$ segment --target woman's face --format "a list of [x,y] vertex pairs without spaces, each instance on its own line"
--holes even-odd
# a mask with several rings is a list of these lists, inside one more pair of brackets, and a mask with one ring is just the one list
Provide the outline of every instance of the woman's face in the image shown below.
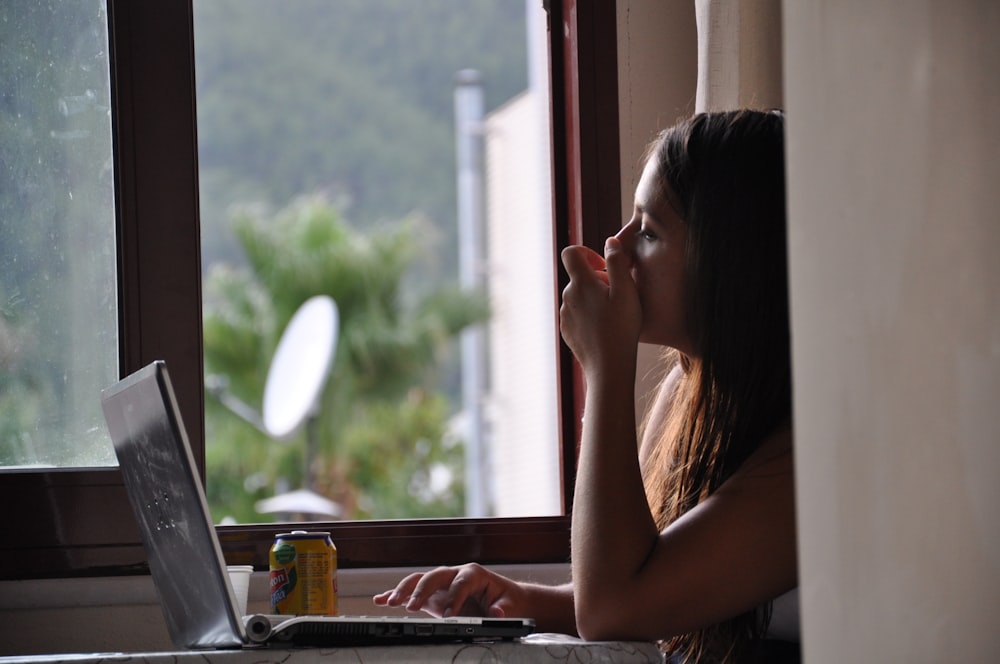
[[693,351],[685,315],[684,294],[686,227],[666,198],[660,181],[656,159],[652,156],[647,162],[635,192],[633,215],[617,235],[631,259],[631,275],[636,285],[643,313],[640,341],[672,347],[689,356]]

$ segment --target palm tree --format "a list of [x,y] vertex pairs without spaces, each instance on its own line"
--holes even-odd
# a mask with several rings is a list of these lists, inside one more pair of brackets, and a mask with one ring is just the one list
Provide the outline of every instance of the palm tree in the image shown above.
[[[297,200],[273,216],[245,209],[233,218],[233,228],[246,254],[249,268],[214,267],[206,279],[204,329],[206,374],[226,376],[229,392],[247,403],[260,404],[270,360],[283,329],[303,301],[322,293],[334,298],[340,314],[339,343],[315,427],[320,444],[314,471],[319,478],[315,489],[342,504],[347,518],[384,518],[461,515],[463,502],[461,447],[447,437],[447,421],[453,408],[442,386],[441,370],[454,350],[451,342],[465,326],[486,320],[488,311],[484,296],[443,286],[423,295],[410,286],[423,248],[418,243],[429,226],[416,217],[361,230],[347,223],[332,203],[320,195]],[[241,521],[259,520],[251,505],[285,483],[292,489],[302,485],[304,470],[302,443],[278,444],[209,398],[206,410],[208,495],[214,518],[230,515]]]

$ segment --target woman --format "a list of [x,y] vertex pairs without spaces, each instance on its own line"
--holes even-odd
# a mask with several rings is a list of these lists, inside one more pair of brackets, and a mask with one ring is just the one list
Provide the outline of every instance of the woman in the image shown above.
[[[736,111],[698,115],[665,131],[653,143],[636,191],[633,216],[606,245],[604,257],[582,246],[567,247],[561,256],[569,277],[560,313],[561,334],[584,370],[587,394],[572,518],[572,584],[556,588],[515,582],[474,564],[411,575],[373,601],[441,615],[472,614],[534,616],[540,630],[576,633],[587,639],[662,640],[666,649],[689,662],[750,661],[763,657],[772,600],[797,586],[792,458],[790,362],[785,233],[783,117],[780,112]],[[638,342],[663,345],[669,367],[638,443],[633,400]]]

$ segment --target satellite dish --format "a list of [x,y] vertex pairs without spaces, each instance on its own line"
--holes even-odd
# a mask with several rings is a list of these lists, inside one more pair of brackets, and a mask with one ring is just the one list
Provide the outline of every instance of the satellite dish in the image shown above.
[[265,385],[262,416],[264,427],[268,434],[279,440],[289,439],[309,415],[314,414],[332,365],[337,342],[339,316],[335,301],[327,295],[317,295],[302,304],[290,320],[281,337],[271,363]]

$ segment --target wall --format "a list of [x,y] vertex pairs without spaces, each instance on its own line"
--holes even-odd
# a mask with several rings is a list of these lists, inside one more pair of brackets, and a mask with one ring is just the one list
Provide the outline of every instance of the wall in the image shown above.
[[[694,111],[697,74],[697,35],[694,7],[692,0],[630,0],[617,2],[619,117],[622,206],[621,216],[623,223],[631,217],[634,190],[641,173],[643,152],[658,131],[671,125]],[[639,370],[637,375],[636,398],[637,418],[640,422],[662,374],[659,360],[659,348],[642,344],[639,351]]]
[[0,656],[88,652],[130,652],[173,648],[150,576],[119,578],[60,579],[0,582]]
[[[697,107],[784,106],[788,112],[789,233],[797,437],[796,450],[804,652],[807,662],[993,662],[1000,644],[1000,521],[994,513],[1000,502],[1000,249],[1000,132],[994,119],[1000,100],[1000,3],[966,0],[948,3],[821,0],[769,1],[697,0],[694,4],[708,40],[703,42]],[[619,25],[624,27],[622,96],[623,192],[634,187],[632,167],[643,130],[670,122],[654,109],[674,111],[677,98],[657,97],[661,84],[689,75],[688,63],[661,55],[691,22],[687,3],[619,3]],[[639,90],[654,98],[649,105],[633,103]],[[782,58],[775,58],[774,43],[781,42]]]
[[787,106],[791,293],[793,327],[797,472],[804,651],[807,662],[994,662],[1000,652],[1000,390],[1000,129],[996,119],[1000,98],[1000,3],[970,0],[872,3],[865,0],[792,0],[784,3],[785,90]]
[[698,30],[698,82],[696,105],[697,111],[743,108],[783,108],[782,77],[781,0],[694,0]]

